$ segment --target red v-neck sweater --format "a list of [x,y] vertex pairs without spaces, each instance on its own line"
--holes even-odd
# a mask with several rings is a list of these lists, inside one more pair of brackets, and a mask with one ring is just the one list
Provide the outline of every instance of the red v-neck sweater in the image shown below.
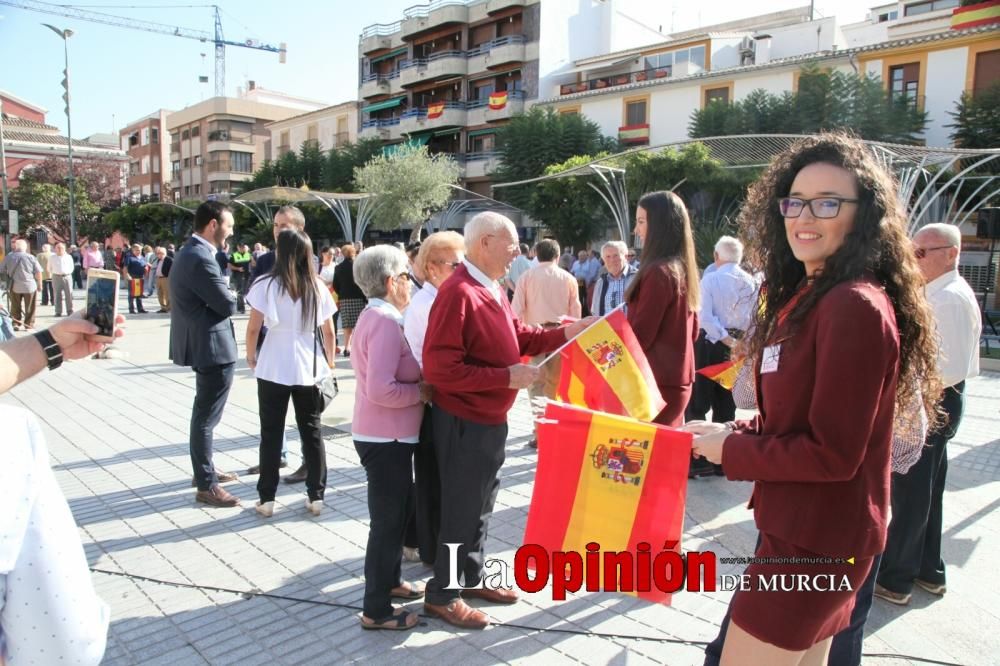
[[565,333],[561,328],[546,330],[526,326],[514,315],[505,297],[498,304],[491,293],[461,265],[441,286],[430,311],[423,352],[424,379],[434,387],[432,402],[454,416],[485,425],[503,424],[518,392],[509,387],[510,375],[508,367],[517,364],[523,355],[536,355],[555,350],[565,342]]

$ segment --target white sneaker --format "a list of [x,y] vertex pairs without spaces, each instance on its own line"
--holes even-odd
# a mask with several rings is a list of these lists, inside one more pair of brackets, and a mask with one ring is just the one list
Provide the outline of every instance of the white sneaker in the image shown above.
[[308,498],[305,503],[306,508],[312,515],[317,516],[321,514],[323,506],[323,500],[310,501]]
[[255,511],[260,515],[264,517],[270,517],[273,515],[275,502],[273,501],[262,503],[258,501],[255,506]]

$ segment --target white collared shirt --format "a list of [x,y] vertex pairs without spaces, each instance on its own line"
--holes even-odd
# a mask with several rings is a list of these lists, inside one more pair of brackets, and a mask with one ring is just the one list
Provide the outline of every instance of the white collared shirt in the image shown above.
[[208,246],[212,250],[213,256],[220,250],[216,245],[205,238],[196,233],[192,233],[192,237]]
[[944,387],[949,387],[979,374],[979,342],[982,326],[980,310],[972,289],[956,270],[952,270],[925,285],[925,294],[934,314],[940,343],[938,365]]
[[497,303],[501,305],[503,296],[496,281],[491,279],[477,267],[466,258],[463,262],[472,277],[490,291]]
[[404,334],[410,346],[411,351],[418,364],[423,370],[422,359],[422,350],[429,319],[429,313],[438,291],[430,281],[425,281],[423,285],[412,298],[404,313]]

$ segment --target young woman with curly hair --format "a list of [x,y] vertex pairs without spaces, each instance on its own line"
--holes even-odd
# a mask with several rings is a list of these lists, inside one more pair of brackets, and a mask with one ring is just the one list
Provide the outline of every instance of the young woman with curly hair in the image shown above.
[[[774,159],[760,180],[751,186],[739,220],[754,263],[765,272],[766,299],[749,332],[746,351],[754,366],[760,414],[751,421],[725,425],[697,423],[686,427],[695,432],[694,451],[721,465],[728,479],[755,481],[751,503],[760,537],[755,555],[759,558],[784,558],[781,564],[753,563],[747,569],[751,590],[734,593],[721,658],[721,664],[826,664],[832,637],[848,625],[856,594],[885,545],[890,495],[890,449],[894,412],[920,390],[928,414],[935,415],[939,390],[932,314],[923,296],[923,282],[908,238],[894,180],[862,142],[843,135],[827,134],[800,140]],[[794,562],[786,558],[820,558],[829,564]],[[777,589],[762,589],[761,582],[777,583]],[[803,589],[803,575],[812,588]]]

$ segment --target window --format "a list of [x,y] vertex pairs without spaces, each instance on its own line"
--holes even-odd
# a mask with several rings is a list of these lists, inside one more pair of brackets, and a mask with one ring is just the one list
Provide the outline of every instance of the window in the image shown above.
[[184,186],[183,190],[185,195],[188,196],[191,194],[191,187],[189,186]]
[[701,69],[705,69],[705,46],[697,46],[690,49],[690,60],[693,65],[697,65]]
[[192,187],[194,187],[194,194],[196,195],[200,194],[201,190],[201,186],[200,184],[196,184]]
[[918,15],[941,10],[955,8],[959,6],[959,0],[931,0],[912,4],[904,6],[904,15],[909,16]]
[[472,153],[493,152],[495,148],[495,134],[484,134],[482,135],[474,136],[469,138],[469,152]]
[[245,173],[252,173],[252,161],[253,153],[231,152],[230,157],[231,166],[230,170],[234,172]]
[[280,138],[279,145],[281,149],[286,151],[291,149],[290,148],[289,131],[282,131],[280,134]]
[[894,10],[885,13],[879,14],[877,22],[882,23],[880,22],[895,21],[898,17],[898,10]]
[[474,48],[492,40],[496,33],[496,23],[478,26],[477,26],[470,29],[470,48]]
[[197,137],[200,135],[200,126],[195,126],[191,128],[191,132],[190,134],[192,138]]
[[184,140],[188,140],[190,137],[190,130],[186,129],[182,131],[181,135],[181,139]]
[[562,115],[571,115],[580,113],[580,107],[566,107],[558,109],[558,113]]
[[522,33],[522,14],[518,14],[501,19],[496,25],[499,38]]
[[194,165],[197,166],[201,166],[203,163],[203,158],[201,155],[197,155],[193,158],[194,160]]
[[890,98],[894,101],[904,100],[913,105],[917,104],[919,81],[919,63],[910,63],[902,65],[890,67],[889,72]]
[[705,107],[714,102],[720,102],[723,104],[728,104],[730,100],[729,97],[729,87],[721,87],[719,88],[713,88],[705,90]]
[[142,136],[141,145],[148,145],[150,142],[150,128],[143,128],[142,132]]
[[640,99],[642,100],[625,101],[625,125],[628,126],[642,125],[647,124],[647,99]]
[[151,143],[155,144],[159,144],[159,130],[156,128],[151,128]]
[[314,123],[307,126],[307,141],[318,141],[319,136],[318,127],[317,123]]
[[473,100],[486,101],[495,90],[494,79],[481,79],[483,80],[470,81],[471,91],[470,98]]
[[153,156],[152,161],[152,173],[160,173],[160,160],[159,156]]
[[145,175],[149,173],[150,167],[150,158],[147,156],[142,158],[141,163],[141,174]]
[[988,88],[993,84],[1000,81],[1000,49],[996,50],[980,52],[975,55],[975,61],[973,85],[973,94],[976,94]]
[[179,160],[175,161],[172,161],[171,166],[172,175],[177,176],[179,173],[181,168],[181,164]]
[[191,159],[189,158],[184,158],[183,161],[183,166],[186,170],[186,168],[190,168],[191,164]]

